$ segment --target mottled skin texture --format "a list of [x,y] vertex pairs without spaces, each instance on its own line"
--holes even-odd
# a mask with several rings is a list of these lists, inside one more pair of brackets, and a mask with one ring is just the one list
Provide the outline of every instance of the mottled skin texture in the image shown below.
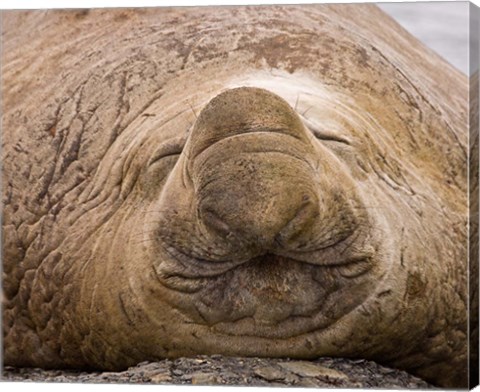
[[2,37],[3,135],[3,316],[5,365],[121,369],[145,360],[199,354],[312,358],[327,355],[366,358],[407,370],[441,386],[467,386],[467,79],[414,39],[374,6],[356,5],[123,10],[67,12],[4,12]]

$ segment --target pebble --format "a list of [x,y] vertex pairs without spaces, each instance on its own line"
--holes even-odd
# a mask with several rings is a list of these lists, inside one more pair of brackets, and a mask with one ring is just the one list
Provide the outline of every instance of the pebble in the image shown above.
[[218,384],[219,382],[219,378],[213,374],[209,373],[194,373],[193,375],[192,373],[191,383],[194,385],[205,385]]
[[310,378],[303,378],[305,379],[301,379],[296,385],[296,386],[301,387],[306,387],[311,388],[309,387],[317,388],[323,385],[319,385],[318,381],[314,379]]
[[272,367],[268,366],[263,366],[265,367],[261,367],[254,370],[254,374],[268,381],[281,380],[285,379],[285,374],[281,371]]
[[158,374],[151,376],[150,377],[151,382],[156,383],[168,383],[172,381],[172,379],[170,375],[162,373],[161,373],[159,374]]
[[307,377],[325,377],[333,379],[345,380],[349,379],[347,375],[339,371],[322,366],[318,364],[305,361],[294,361],[290,362],[285,362],[279,363],[279,366],[296,374],[300,376]]

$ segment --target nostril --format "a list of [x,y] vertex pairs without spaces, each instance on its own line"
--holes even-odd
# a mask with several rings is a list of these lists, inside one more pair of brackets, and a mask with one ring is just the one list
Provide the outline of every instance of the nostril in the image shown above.
[[288,226],[292,229],[305,229],[307,222],[311,220],[319,214],[314,204],[311,200],[307,195],[303,200],[303,202],[297,211],[295,215],[286,226]]
[[294,216],[289,220],[283,228],[277,235],[274,241],[279,245],[286,245],[291,243],[311,228],[313,224],[317,221],[319,214],[318,201],[317,203],[316,197],[312,197],[311,195],[303,195],[301,204],[296,211]]
[[207,228],[216,232],[222,236],[226,238],[231,232],[230,228],[218,215],[213,209],[207,208],[202,208],[200,211],[201,220]]

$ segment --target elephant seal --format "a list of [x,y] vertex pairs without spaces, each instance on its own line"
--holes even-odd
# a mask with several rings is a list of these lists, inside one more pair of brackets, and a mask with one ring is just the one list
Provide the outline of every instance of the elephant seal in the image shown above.
[[370,359],[406,370],[440,386],[466,387],[467,373],[467,79],[420,43],[374,6],[358,4],[216,8],[6,12],[4,16],[2,64],[3,102],[3,291],[4,364],[56,368],[122,369],[142,361],[200,354],[304,358],[339,356]]

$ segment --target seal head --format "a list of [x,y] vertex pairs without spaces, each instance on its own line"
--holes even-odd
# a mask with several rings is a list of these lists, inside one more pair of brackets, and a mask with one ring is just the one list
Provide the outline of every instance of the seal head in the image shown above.
[[225,91],[210,101],[202,111],[190,134],[183,153],[171,173],[160,196],[153,227],[148,229],[155,243],[153,258],[160,281],[170,291],[189,292],[182,296],[166,294],[174,308],[185,309],[194,306],[197,310],[190,314],[192,321],[229,335],[252,335],[267,338],[291,337],[325,327],[337,321],[365,299],[377,283],[382,270],[381,239],[377,236],[375,219],[368,214],[352,180],[331,153],[319,144],[287,102],[269,91],[257,88],[244,87]]

